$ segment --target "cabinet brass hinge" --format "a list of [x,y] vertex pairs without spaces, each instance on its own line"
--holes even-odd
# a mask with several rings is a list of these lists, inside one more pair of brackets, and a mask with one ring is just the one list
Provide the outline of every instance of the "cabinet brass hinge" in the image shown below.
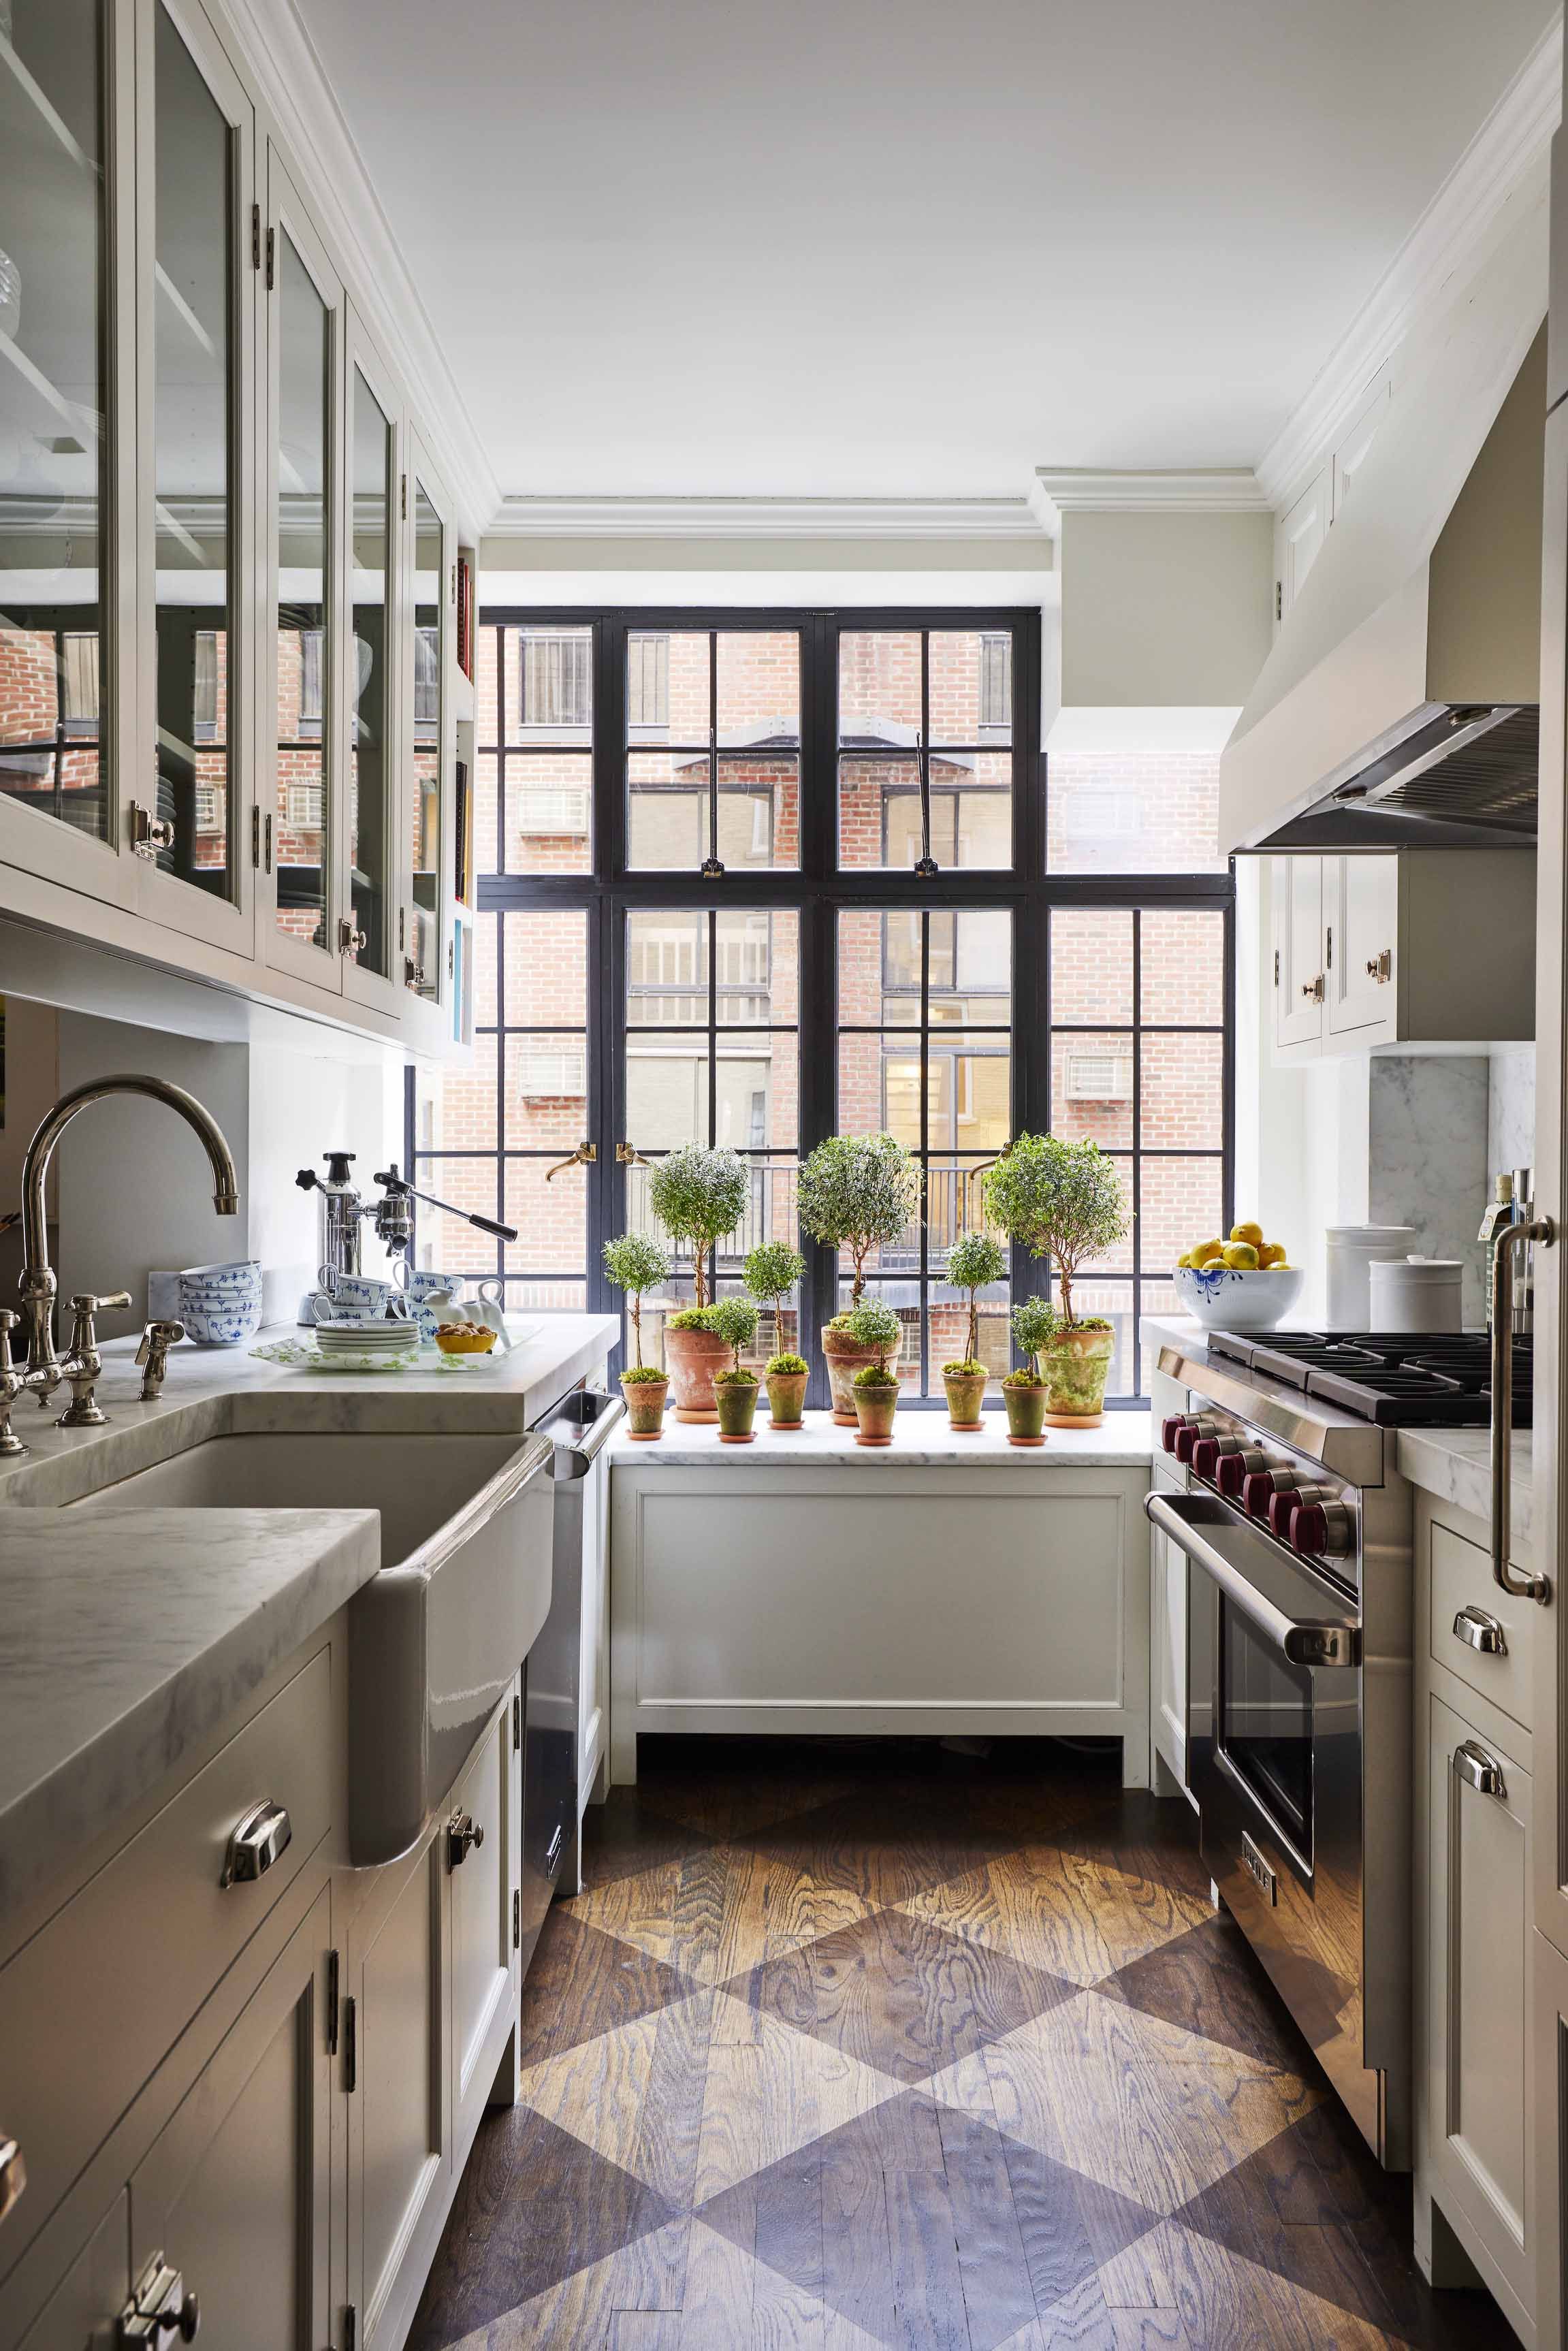
[[357,2325],[357,2306],[350,2304],[345,2306],[343,2313],[342,2341],[342,2351],[357,2351],[358,2330]]
[[261,811],[259,804],[252,804],[251,841],[253,868],[259,869],[261,859]]
[[1332,970],[1333,940],[1332,925],[1329,925],[1325,935],[1325,970]]
[[521,1921],[521,1899],[520,1889],[515,1889],[512,1897],[512,1942],[514,1949],[520,1949]]
[[401,475],[400,491],[400,509],[401,518],[406,519],[408,511],[407,492],[407,476],[405,473]]
[[253,268],[258,272],[261,268],[261,219],[259,204],[253,203],[251,210],[251,246]]
[[357,2087],[357,2004],[353,1996],[344,1998],[341,2005],[344,2089],[351,2094]]
[[514,1696],[512,1702],[512,1743],[514,1751],[520,1751],[522,1747],[522,1704],[520,1697]]
[[276,249],[276,231],[270,225],[267,230],[266,244],[266,263],[265,282],[267,292],[273,290],[275,286]]
[[1275,616],[1276,622],[1282,622],[1282,580],[1276,580],[1275,607]]
[[1281,983],[1281,956],[1280,949],[1275,949],[1273,961],[1274,968],[1273,972],[1274,985],[1277,989]]
[[339,2047],[339,2027],[340,1965],[339,1950],[333,1949],[328,1954],[326,1993],[325,2043],[327,2054],[336,2056]]

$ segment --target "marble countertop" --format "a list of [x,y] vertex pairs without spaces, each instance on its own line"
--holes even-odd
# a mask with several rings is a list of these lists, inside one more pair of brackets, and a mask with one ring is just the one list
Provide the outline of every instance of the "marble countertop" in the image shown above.
[[1108,1412],[1097,1430],[1051,1430],[1043,1447],[1014,1447],[1007,1440],[1005,1414],[988,1410],[983,1431],[968,1436],[951,1432],[942,1410],[902,1413],[891,1447],[859,1447],[854,1430],[838,1426],[827,1412],[807,1412],[800,1434],[775,1433],[765,1412],[758,1416],[754,1441],[747,1446],[723,1444],[714,1425],[681,1424],[668,1414],[664,1437],[653,1442],[632,1440],[622,1424],[611,1443],[612,1467],[628,1468],[711,1467],[721,1461],[744,1468],[789,1462],[795,1467],[879,1469],[916,1466],[981,1466],[996,1468],[1148,1465],[1152,1449],[1149,1412]]
[[0,1921],[148,1792],[379,1569],[381,1520],[374,1510],[96,1510],[66,1517],[63,1506],[209,1437],[269,1431],[521,1433],[548,1405],[602,1361],[620,1333],[610,1315],[531,1317],[532,1335],[491,1368],[346,1376],[290,1371],[235,1350],[175,1349],[162,1398],[141,1405],[131,1340],[108,1343],[99,1395],[107,1426],[66,1432],[27,1399],[14,1413],[28,1453],[0,1465]]

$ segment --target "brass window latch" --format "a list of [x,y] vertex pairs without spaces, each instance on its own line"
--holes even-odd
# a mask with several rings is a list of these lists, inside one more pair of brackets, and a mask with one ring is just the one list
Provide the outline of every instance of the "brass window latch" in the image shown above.
[[585,1138],[567,1156],[546,1172],[545,1182],[550,1182],[555,1175],[576,1165],[591,1165],[597,1162],[597,1146],[591,1141]]

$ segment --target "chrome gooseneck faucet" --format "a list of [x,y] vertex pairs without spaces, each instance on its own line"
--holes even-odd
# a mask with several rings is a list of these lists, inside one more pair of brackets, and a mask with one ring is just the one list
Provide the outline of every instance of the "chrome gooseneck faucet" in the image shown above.
[[[220,1217],[236,1214],[239,1196],[235,1166],[227,1142],[212,1116],[193,1096],[178,1085],[151,1075],[126,1073],[89,1081],[64,1095],[41,1121],[29,1143],[22,1172],[24,1270],[19,1286],[28,1348],[24,1384],[44,1405],[66,1374],[54,1349],[52,1324],[57,1280],[48,1261],[46,1218],[46,1180],[55,1144],[72,1118],[88,1104],[117,1093],[141,1094],[163,1103],[188,1122],[205,1148],[214,1176],[214,1207]],[[73,1300],[73,1305],[89,1310],[83,1345],[74,1350],[84,1356],[94,1353],[89,1309],[100,1301]]]

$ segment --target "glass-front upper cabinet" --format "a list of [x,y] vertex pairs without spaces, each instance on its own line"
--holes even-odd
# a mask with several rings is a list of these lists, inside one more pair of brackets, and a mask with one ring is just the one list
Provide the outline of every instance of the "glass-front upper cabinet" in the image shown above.
[[455,544],[446,497],[417,442],[412,445],[409,479],[412,531],[411,671],[412,704],[409,770],[410,858],[403,972],[407,987],[433,1002],[440,998],[444,915],[445,855],[451,770],[446,667],[452,650],[453,596],[451,580]]
[[112,896],[117,886],[107,632],[114,601],[109,556],[113,473],[107,254],[109,174],[107,33],[101,0],[0,0],[0,810],[8,860]]
[[396,409],[388,381],[378,368],[356,322],[351,329],[347,376],[348,415],[346,456],[350,636],[347,684],[349,726],[346,840],[347,907],[339,923],[345,991],[361,1001],[387,1001],[392,975],[392,911],[396,900],[397,703],[394,669],[401,484],[397,464]]
[[275,152],[268,169],[268,501],[270,512],[270,676],[262,690],[271,726],[260,747],[264,782],[259,862],[273,884],[266,960],[331,989],[340,988],[342,963],[335,930],[335,789],[340,770],[338,671],[340,544],[333,516],[333,493],[340,461],[339,383],[343,312],[341,289]]
[[131,783],[132,844],[153,876],[142,904],[160,919],[225,945],[249,947],[250,862],[247,826],[251,767],[246,726],[247,662],[255,648],[255,600],[249,585],[249,403],[242,398],[256,346],[248,263],[255,118],[242,87],[200,16],[161,0],[139,12],[138,99],[142,176],[138,218],[150,198],[152,237],[143,236],[139,304],[152,576],[148,770]]

